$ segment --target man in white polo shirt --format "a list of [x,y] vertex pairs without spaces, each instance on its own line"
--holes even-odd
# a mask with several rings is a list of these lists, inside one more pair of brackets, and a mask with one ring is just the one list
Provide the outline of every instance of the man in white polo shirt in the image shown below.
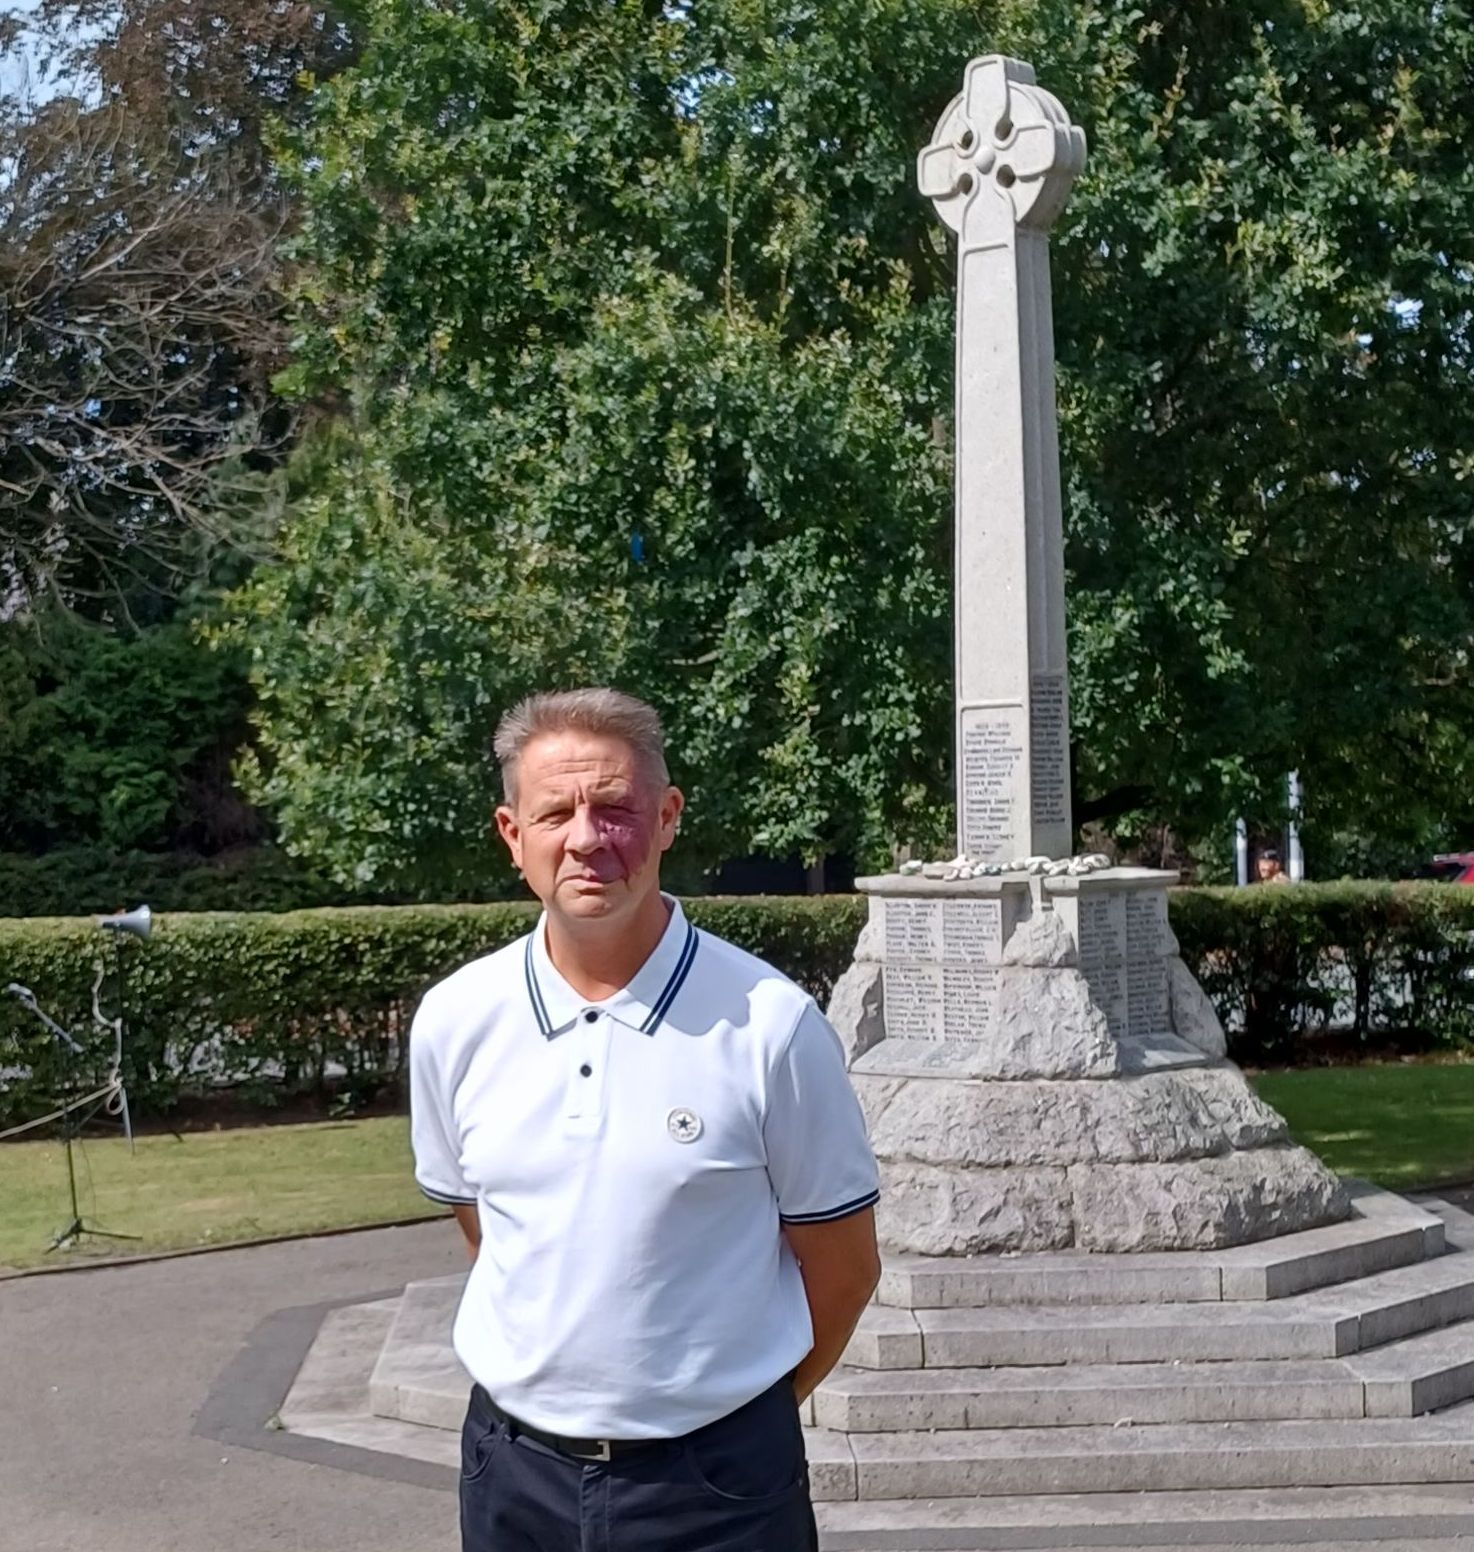
[[475,1382],[462,1440],[462,1552],[807,1552],[817,1545],[797,1406],[837,1361],[879,1276],[873,1217],[878,1178],[835,1035],[807,994],[752,955],[693,927],[659,885],[660,858],[673,842],[684,799],[668,780],[657,714],[638,700],[603,689],[534,696],[505,716],[494,740],[505,792],[497,827],[544,911],[532,934],[452,975],[425,995],[411,1034],[412,1127],[417,1179],[428,1195],[452,1205],[475,1259],[453,1332],[456,1350]]

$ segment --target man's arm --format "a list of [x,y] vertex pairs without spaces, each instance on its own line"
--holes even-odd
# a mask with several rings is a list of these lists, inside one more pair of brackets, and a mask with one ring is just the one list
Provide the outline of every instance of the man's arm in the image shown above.
[[831,1222],[783,1225],[783,1233],[799,1262],[814,1334],[814,1345],[795,1373],[794,1386],[798,1399],[803,1402],[838,1362],[879,1279],[881,1266],[876,1242],[874,1208],[868,1208]]
[[453,1204],[452,1211],[466,1242],[470,1259],[474,1262],[479,1251],[481,1235],[477,1205],[473,1204]]

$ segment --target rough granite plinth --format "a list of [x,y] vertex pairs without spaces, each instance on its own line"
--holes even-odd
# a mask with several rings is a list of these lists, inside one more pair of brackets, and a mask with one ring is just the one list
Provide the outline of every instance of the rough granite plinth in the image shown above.
[[1167,959],[1170,1012],[1174,1030],[1181,1038],[1210,1057],[1223,1057],[1226,1052],[1226,1036],[1213,1004],[1180,957],[1173,955]]
[[948,1256],[1049,1251],[1070,1248],[1113,1253],[1221,1249],[1346,1216],[1346,1192],[1313,1155],[1294,1145],[1163,1164],[1086,1164],[976,1168],[884,1160],[877,1220],[881,1246],[888,1251]]
[[1103,1011],[1092,1000],[1089,984],[1078,969],[1007,965],[998,972],[997,1000],[982,1037],[984,1076],[997,1079],[1058,1078],[1102,1078],[1116,1075],[1121,1069],[1120,1052]]
[[866,1115],[873,1147],[887,1160],[973,1167],[1161,1163],[1201,1158],[1284,1143],[1288,1136],[1284,1119],[1260,1100],[1233,1065],[1226,1062],[1210,1067],[1181,1069],[1121,1078],[1112,1082],[1028,1080],[1010,1083],[892,1078],[857,1072],[851,1076]]
[[1224,1059],[1225,1036],[1212,1005],[1181,960],[1167,920],[1167,873],[1112,868],[1083,876],[1000,875],[952,881],[898,876],[859,881],[872,906],[853,964],[837,984],[829,1012],[843,1042],[882,1172],[879,1234],[887,1251],[944,1257],[1075,1249],[1119,1253],[1224,1249],[1339,1222],[1351,1211],[1345,1189],[1315,1157],[1292,1142],[1283,1119],[1259,1099],[1236,1066]]

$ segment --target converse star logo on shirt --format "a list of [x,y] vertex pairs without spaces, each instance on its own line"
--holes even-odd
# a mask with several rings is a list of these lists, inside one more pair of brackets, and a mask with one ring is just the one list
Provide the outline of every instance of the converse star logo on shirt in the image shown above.
[[700,1137],[703,1129],[703,1122],[695,1112],[686,1108],[678,1108],[671,1111],[666,1122],[671,1136],[679,1143],[692,1143]]

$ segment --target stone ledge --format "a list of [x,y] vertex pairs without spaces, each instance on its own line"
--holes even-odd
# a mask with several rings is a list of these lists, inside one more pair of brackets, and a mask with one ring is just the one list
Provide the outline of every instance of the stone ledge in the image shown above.
[[[1445,1537],[1474,1536],[1474,1497],[1465,1485],[1428,1485],[1405,1488],[1381,1485],[1373,1487],[1304,1487],[1238,1490],[1179,1490],[1142,1494],[1003,1495],[919,1501],[887,1500],[825,1504],[818,1509],[818,1523],[828,1548],[898,1552],[901,1548],[1152,1546],[1166,1549],[1314,1544],[1348,1549],[1374,1540],[1379,1552],[1394,1552],[1386,1536],[1440,1538],[1415,1544],[1426,1552]],[[1410,1544],[1398,1539],[1395,1552],[1412,1552]],[[981,1533],[975,1544],[966,1533]]]
[[407,1284],[371,1374],[369,1385],[369,1408],[378,1417],[440,1429],[460,1429],[472,1383],[451,1346],[451,1331],[465,1276],[455,1276]]
[[1347,1367],[1364,1383],[1366,1416],[1415,1416],[1453,1406],[1474,1397],[1474,1320],[1435,1329],[1347,1359]]
[[886,1259],[878,1292],[879,1303],[900,1308],[987,1307],[1003,1305],[1089,1305],[1272,1300],[1418,1262],[1444,1252],[1444,1225],[1438,1217],[1398,1197],[1360,1182],[1351,1182],[1354,1217],[1346,1222],[1223,1250],[1118,1253],[1063,1250],[956,1257],[898,1256]]
[[[823,1426],[852,1433],[1097,1426],[1133,1424],[1362,1418],[1365,1410],[1364,1384],[1345,1359],[1293,1361],[1088,1365],[1021,1368],[872,1371],[844,1368],[829,1375],[816,1394],[816,1417]],[[1379,1415],[1412,1415],[1389,1410]],[[1472,1384],[1458,1398],[1474,1393]]]
[[877,1296],[881,1304],[906,1309],[1024,1305],[1056,1306],[1152,1303],[1215,1302],[1221,1299],[1221,1273],[1212,1252],[1173,1252],[1122,1254],[1048,1250],[1026,1255],[959,1257],[898,1257],[885,1260]]
[[1023,1308],[921,1310],[915,1316],[922,1335],[923,1365],[927,1368],[1028,1366],[1337,1358],[1358,1350],[1359,1320],[1355,1314],[1327,1310],[1303,1314],[1284,1301],[1271,1305],[1079,1306],[1064,1310]]
[[1458,1413],[1430,1419],[1148,1425],[1143,1427],[945,1431],[852,1435],[850,1442],[857,1468],[857,1494],[860,1499],[908,1499],[1031,1493],[1134,1493],[1181,1489],[1230,1489],[1430,1482],[1474,1482],[1474,1414]]
[[1117,867],[1076,875],[1063,874],[1050,876],[1019,872],[955,880],[929,879],[921,875],[884,874],[860,877],[855,880],[855,890],[868,896],[934,898],[996,897],[1005,890],[1026,890],[1037,881],[1048,894],[1069,895],[1094,892],[1101,889],[1164,889],[1180,884],[1182,877],[1175,871],[1128,867]]

